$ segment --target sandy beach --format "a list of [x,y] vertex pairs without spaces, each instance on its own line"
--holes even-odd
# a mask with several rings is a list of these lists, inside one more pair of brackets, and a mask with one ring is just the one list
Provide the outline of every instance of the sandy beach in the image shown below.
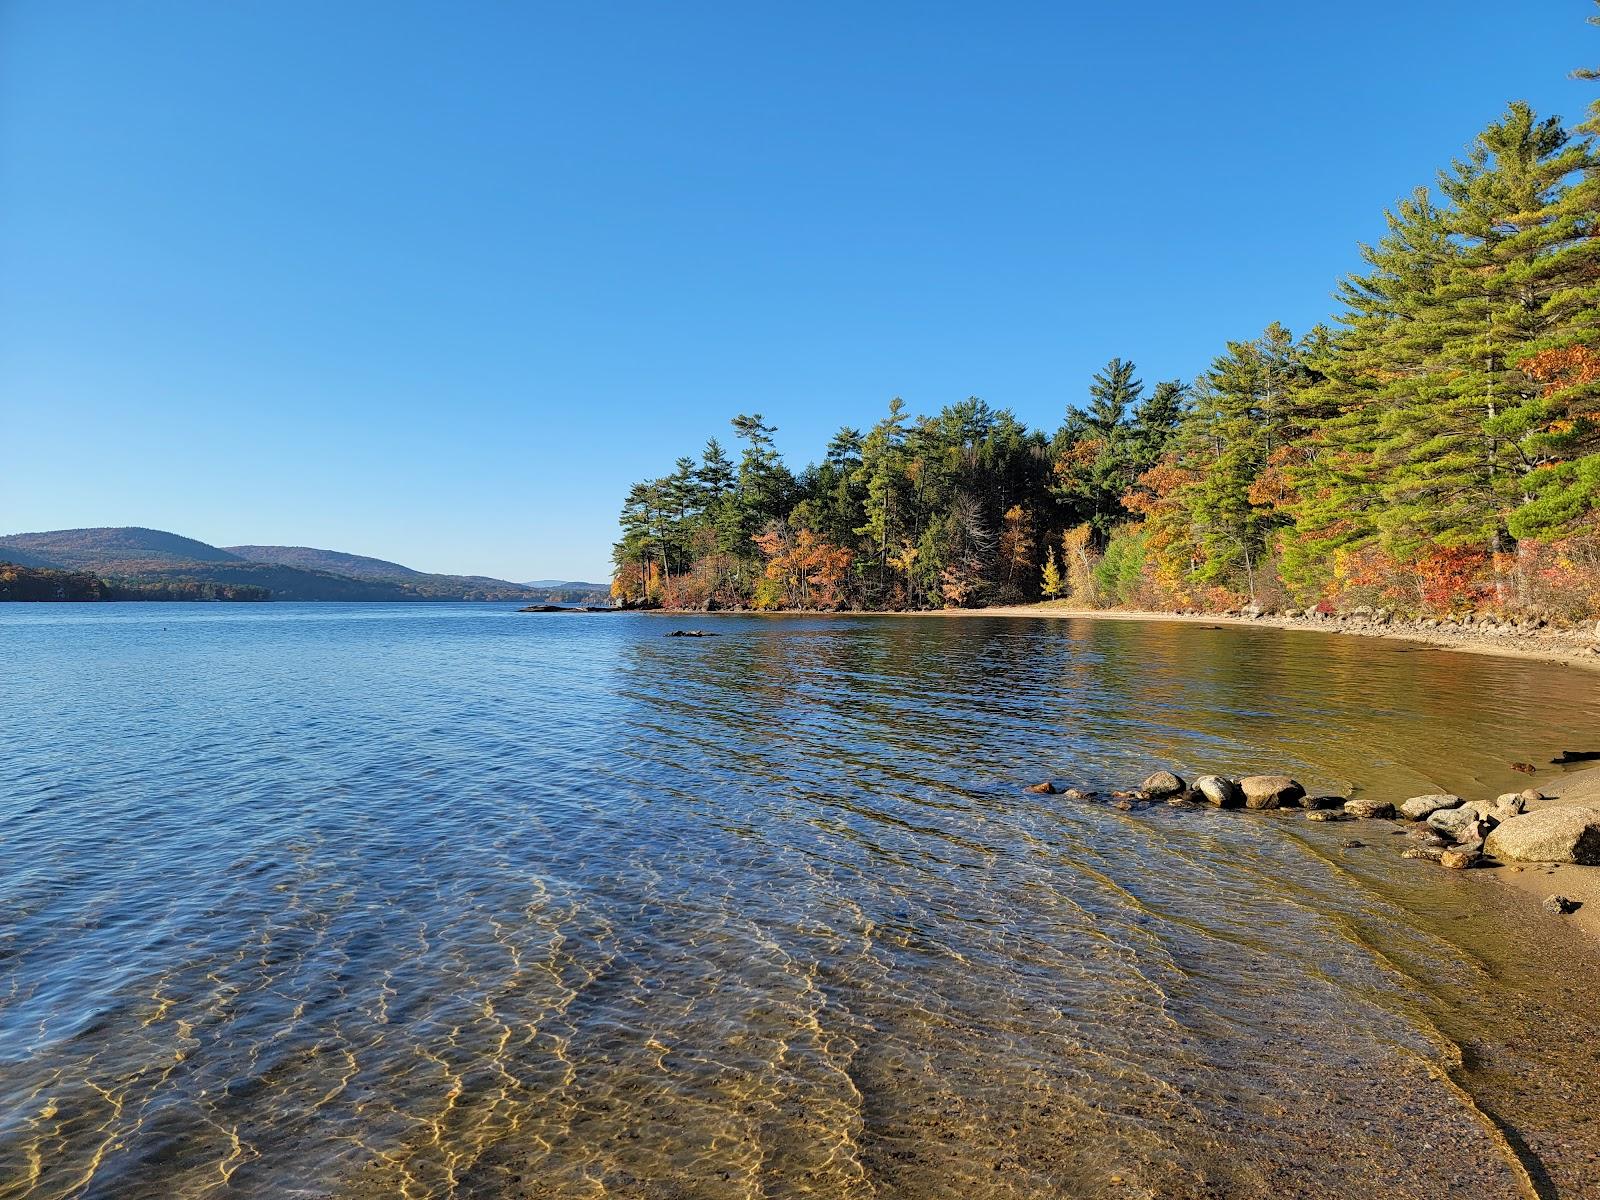
[[[1594,938],[1600,939],[1600,867],[1550,864],[1506,864],[1496,868],[1474,873],[1489,881],[1508,886],[1526,894],[1530,904],[1536,905],[1552,894],[1564,895],[1581,905],[1576,911],[1558,919],[1571,922]],[[1580,805],[1600,807],[1600,766],[1543,776],[1533,785],[1547,796],[1543,802],[1530,805],[1530,812],[1546,808]]]

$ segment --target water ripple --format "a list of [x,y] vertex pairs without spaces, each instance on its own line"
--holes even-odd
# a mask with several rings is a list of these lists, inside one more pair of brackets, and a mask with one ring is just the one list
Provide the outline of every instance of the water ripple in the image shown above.
[[1313,787],[1391,793],[1498,790],[1517,781],[1507,764],[1598,740],[1600,707],[1590,679],[1551,668],[1298,633],[1042,621],[718,618],[717,640],[666,640],[670,617],[525,617],[498,606],[10,606],[0,609],[0,724],[7,746],[0,800],[0,1197],[955,1197],[1580,1196],[1594,1193],[1600,1141],[1587,1117],[1600,1099],[1584,1002],[1595,972],[1472,880],[1402,862],[1382,826],[1363,827],[1364,849],[1292,815],[1115,808],[1020,792],[1046,775],[1085,786],[1123,786],[1157,763],[1187,772],[1285,768]]

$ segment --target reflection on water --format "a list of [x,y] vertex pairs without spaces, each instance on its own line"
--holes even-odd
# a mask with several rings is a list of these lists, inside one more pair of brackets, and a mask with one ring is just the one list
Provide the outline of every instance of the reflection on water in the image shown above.
[[1387,824],[1315,825],[1294,815],[1115,809],[1020,793],[1034,779],[1124,785],[1158,763],[1184,771],[1284,769],[1325,790],[1494,792],[1519,783],[1508,763],[1600,743],[1600,697],[1578,672],[1304,633],[1024,620],[717,618],[715,640],[665,640],[671,617],[523,616],[495,606],[6,606],[0,621],[0,1197],[955,1197],[1578,1196],[1600,1194],[1600,1083],[1591,1013],[1596,974],[1559,924],[1534,920],[1491,882],[1400,860]]

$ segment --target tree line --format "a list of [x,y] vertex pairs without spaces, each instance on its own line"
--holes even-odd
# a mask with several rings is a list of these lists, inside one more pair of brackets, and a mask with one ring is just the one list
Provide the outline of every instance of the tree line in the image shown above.
[[200,580],[139,581],[107,579],[92,573],[23,566],[0,561],[0,601],[68,602],[145,600],[152,601],[265,601],[271,598],[270,590],[259,586]]
[[614,550],[613,594],[622,604],[696,608],[876,609],[982,605],[1061,597],[1080,604],[1202,609],[1385,606],[1408,612],[1489,609],[1575,619],[1600,612],[1600,101],[1574,128],[1516,101],[1436,176],[1385,213],[1383,235],[1361,249],[1362,268],[1337,284],[1335,317],[1298,335],[1279,324],[1225,347],[1196,378],[1145,385],[1131,360],[1113,357],[1053,432],[1033,430],[975,397],[915,418],[897,398],[870,428],[840,428],[820,460],[796,471],[785,464],[760,413],[733,418],[734,455],[716,437],[665,475],[629,489]]

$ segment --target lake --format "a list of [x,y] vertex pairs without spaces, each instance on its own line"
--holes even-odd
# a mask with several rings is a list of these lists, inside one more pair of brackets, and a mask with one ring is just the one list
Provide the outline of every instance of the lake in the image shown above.
[[[519,614],[502,605],[150,605],[0,605],[0,1197],[1156,1197],[1600,1195],[1600,1041],[1594,1036],[1595,948],[1494,878],[1405,860],[1389,822],[1312,823],[1295,814],[1100,805],[1022,792],[1033,781],[1129,788],[1156,766],[1194,774],[1285,770],[1311,789],[1394,799],[1439,789],[1486,797],[1527,783],[1509,765],[1600,746],[1600,687],[1572,669],[1307,632],[1076,620]],[[716,631],[715,639],[668,639],[681,626]]]

